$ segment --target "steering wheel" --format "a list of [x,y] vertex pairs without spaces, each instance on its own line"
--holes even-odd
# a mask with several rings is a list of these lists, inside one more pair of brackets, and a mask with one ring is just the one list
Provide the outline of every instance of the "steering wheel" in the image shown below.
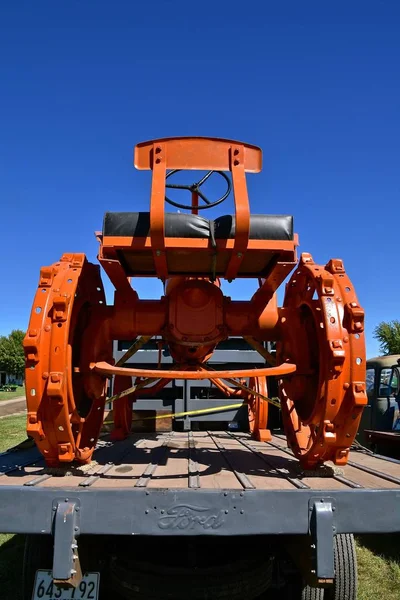
[[[197,206],[196,209],[200,210],[204,209],[211,208],[223,202],[230,194],[232,186],[231,181],[225,173],[221,171],[210,170],[199,181],[189,185],[174,184],[166,183],[166,188],[179,189],[186,190],[197,194],[205,204]],[[216,173],[224,178],[227,184],[227,189],[223,196],[213,202],[208,199],[200,189],[202,185],[206,182],[213,173]],[[165,196],[165,201],[171,205],[179,208],[191,210],[193,208],[192,204],[188,205],[178,203]],[[166,176],[166,180],[172,175],[180,171],[182,169],[176,169],[169,172]]]

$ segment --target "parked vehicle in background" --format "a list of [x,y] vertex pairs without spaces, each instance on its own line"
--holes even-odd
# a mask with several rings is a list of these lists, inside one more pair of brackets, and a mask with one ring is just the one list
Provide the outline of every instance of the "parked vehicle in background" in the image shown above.
[[382,454],[396,458],[400,458],[400,354],[372,358],[367,361],[367,370],[366,374],[367,384],[368,405],[365,409],[362,417],[357,438],[359,442],[368,446],[376,452]]

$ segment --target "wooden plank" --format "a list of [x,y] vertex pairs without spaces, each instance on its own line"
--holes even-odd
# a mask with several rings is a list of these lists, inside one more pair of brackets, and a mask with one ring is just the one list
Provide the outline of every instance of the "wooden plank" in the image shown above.
[[238,439],[233,438],[224,432],[220,432],[212,435],[223,443],[229,461],[233,468],[247,476],[257,489],[294,489],[294,486],[286,479],[282,478],[281,474],[274,469],[267,466],[262,459],[243,446]]
[[200,478],[200,483],[202,488],[215,489],[231,489],[242,490],[243,487],[229,466],[223,455],[218,449],[213,441],[206,432],[194,432],[193,436],[196,449],[197,460]]
[[[385,475],[392,476],[400,480],[400,464],[395,463],[369,454],[365,452],[352,450],[349,459],[349,464],[339,470],[343,471],[344,477],[365,488],[370,489],[392,489],[400,486],[394,482],[383,479]],[[273,441],[276,445],[281,447],[283,451],[288,451],[285,437],[281,435],[273,435]],[[356,464],[372,469],[375,473],[368,473],[356,468]],[[332,463],[326,463],[333,467]],[[331,488],[325,487],[325,489],[333,489]]]
[[286,479],[295,487],[301,489],[306,489],[309,487],[300,480],[297,473],[292,473],[291,465],[287,463],[293,462],[286,456],[274,456],[273,453],[269,452],[270,446],[263,445],[258,448],[253,444],[253,440],[244,439],[243,436],[240,437],[230,434],[232,437],[236,437],[240,442],[243,445],[262,459],[265,464],[267,464],[269,469],[274,469],[282,478]]
[[[155,465],[153,459],[161,449],[168,433],[135,434],[127,440],[107,446],[108,442],[103,440],[95,455],[96,460],[90,465],[79,468],[66,465],[64,477],[43,468],[42,464],[30,464],[0,477],[0,485],[24,485],[37,480],[36,487],[50,487],[63,488],[79,486],[89,480],[90,488],[130,488],[144,477],[147,485],[152,488],[181,488],[200,487],[204,489],[261,489],[265,490],[290,489],[304,485],[314,490],[341,490],[359,487],[370,489],[398,489],[400,485],[395,481],[400,479],[400,464],[375,457],[365,453],[352,451],[349,465],[335,470],[337,476],[320,477],[318,473],[302,472],[299,462],[288,449],[284,435],[273,436],[272,444],[254,441],[247,433],[204,432],[174,432],[166,447],[165,453],[159,456]],[[382,478],[385,473],[389,480]],[[371,473],[361,469],[371,469]],[[42,477],[49,474],[53,477]]]
[[209,433],[210,438],[211,438],[218,449],[222,454],[225,460],[234,474],[237,479],[244,489],[256,489],[255,485],[243,471],[237,469],[234,463],[231,459],[229,449],[228,452],[225,446],[218,438],[211,433]]

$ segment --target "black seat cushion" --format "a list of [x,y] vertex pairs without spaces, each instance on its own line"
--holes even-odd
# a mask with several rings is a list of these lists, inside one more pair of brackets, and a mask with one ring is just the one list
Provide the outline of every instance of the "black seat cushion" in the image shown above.
[[[289,215],[259,215],[255,214],[250,216],[250,226],[249,239],[268,240],[293,240],[293,217]],[[227,239],[235,237],[235,217],[231,215],[226,215],[216,218],[214,223],[215,239]]]
[[[150,226],[150,212],[107,212],[104,217],[103,228],[103,236],[122,236],[145,237],[149,236]],[[182,213],[165,213],[165,236],[175,238],[179,237],[186,238],[210,238],[210,224],[209,220],[197,215]]]
[[[221,216],[212,221],[197,215],[182,213],[165,213],[165,236],[175,238],[179,237],[186,238],[229,239],[235,237],[235,217],[231,215]],[[104,217],[103,230],[103,236],[117,236],[148,237],[150,229],[150,212],[107,212]],[[249,238],[261,240],[293,240],[293,217],[288,215],[251,215]]]

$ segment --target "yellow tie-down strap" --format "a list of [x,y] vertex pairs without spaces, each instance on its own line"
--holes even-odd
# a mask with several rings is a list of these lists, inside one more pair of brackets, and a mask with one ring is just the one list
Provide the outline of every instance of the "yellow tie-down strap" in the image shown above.
[[[146,420],[155,420],[188,416],[211,413],[218,412],[223,412],[230,409],[239,408],[243,406],[247,405],[247,402],[239,402],[241,403],[236,403],[222,406],[200,409],[178,412],[170,413],[166,414],[143,417],[139,419],[135,419],[131,422],[140,422]],[[277,398],[269,398],[262,396],[262,398],[266,400],[270,403],[280,408],[280,405]],[[104,424],[110,424],[114,422],[111,420],[109,421],[104,421]]]
[[[159,415],[149,416],[138,419],[134,419],[132,423],[147,420],[155,420],[188,416],[201,414],[205,414],[215,412],[223,412],[223,411],[241,407],[245,405],[245,401],[240,403],[237,403],[228,405],[195,410],[185,411]],[[113,421],[104,421],[105,424],[113,423]]]

